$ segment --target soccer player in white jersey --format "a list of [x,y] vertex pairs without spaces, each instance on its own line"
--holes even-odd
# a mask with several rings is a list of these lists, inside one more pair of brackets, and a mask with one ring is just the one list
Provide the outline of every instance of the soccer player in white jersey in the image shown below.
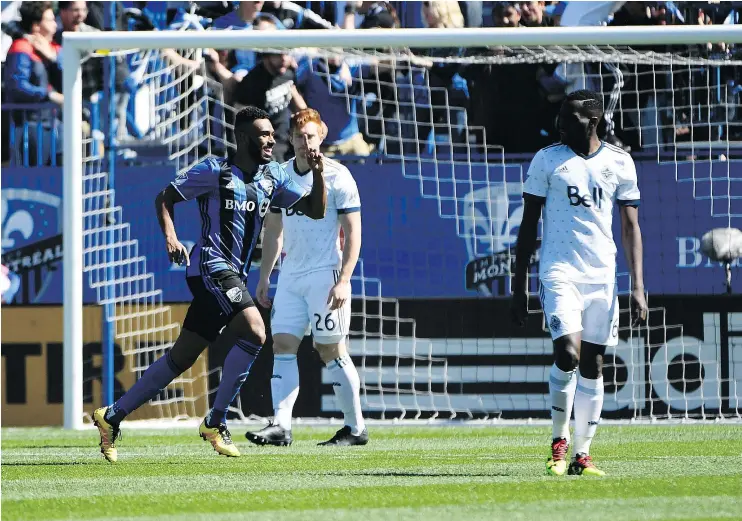
[[[271,387],[275,417],[272,423],[260,431],[246,433],[246,437],[255,444],[285,446],[292,443],[291,428],[292,411],[299,392],[298,349],[309,326],[313,334],[315,347],[333,378],[333,389],[343,412],[345,425],[331,439],[319,444],[337,446],[364,445],[369,441],[360,405],[360,381],[358,373],[347,351],[346,338],[349,332],[351,311],[350,304],[351,290],[350,279],[359,257],[361,242],[360,199],[355,181],[346,167],[331,159],[323,158],[328,203],[325,217],[317,222],[297,212],[271,208],[271,213],[266,219],[259,284],[256,292],[259,302],[266,307],[271,305],[268,295],[269,277],[283,247],[285,254],[282,264],[272,311],[271,326],[273,341],[274,362]],[[318,148],[327,131],[317,110],[305,109],[293,114],[291,122],[291,141],[297,156],[282,165],[299,187],[310,188],[314,182],[308,174],[307,150]],[[341,248],[339,231],[342,227],[344,244]]]
[[[533,157],[524,186],[524,213],[517,240],[512,309],[515,324],[523,326],[528,312],[527,281],[528,266],[536,245],[538,222],[543,209],[543,234],[539,272],[541,305],[553,340],[554,360],[549,379],[553,426],[551,456],[547,462],[547,473],[559,476],[564,474],[601,476],[605,473],[596,467],[590,456],[590,446],[600,419],[604,393],[602,373],[603,357],[607,346],[617,346],[619,313],[615,277],[617,249],[612,234],[613,205],[618,204],[621,221],[621,237],[631,274],[631,304],[634,326],[646,319],[647,311],[643,283],[642,242],[638,219],[639,193],[634,162],[628,153],[599,139],[595,130],[603,115],[602,95],[591,91],[579,90],[570,94],[562,105],[559,116],[560,143],[542,149]],[[570,443],[569,422],[574,407],[575,424],[571,463],[567,466],[567,455]]]

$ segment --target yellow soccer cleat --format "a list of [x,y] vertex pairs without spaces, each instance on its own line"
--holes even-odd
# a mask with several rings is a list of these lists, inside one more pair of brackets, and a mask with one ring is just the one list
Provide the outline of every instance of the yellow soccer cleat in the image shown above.
[[221,424],[216,427],[208,427],[206,424],[206,420],[204,419],[199,428],[199,433],[202,439],[209,441],[216,452],[222,455],[233,457],[240,457],[240,452],[239,451],[232,441],[230,432],[227,428],[226,424]]
[[574,475],[589,476],[602,477],[606,475],[606,473],[595,466],[590,455],[580,453],[576,455],[574,460],[569,464],[568,475]]
[[552,456],[546,461],[547,474],[557,476],[563,476],[567,470],[567,463],[566,456],[568,449],[568,441],[564,438],[555,438],[552,443]]
[[108,407],[102,407],[95,410],[93,414],[93,420],[94,424],[99,430],[101,440],[99,445],[101,452],[106,460],[112,463],[117,462],[117,449],[115,445],[115,441],[120,435],[120,431],[119,426],[108,423],[105,419],[105,415]]

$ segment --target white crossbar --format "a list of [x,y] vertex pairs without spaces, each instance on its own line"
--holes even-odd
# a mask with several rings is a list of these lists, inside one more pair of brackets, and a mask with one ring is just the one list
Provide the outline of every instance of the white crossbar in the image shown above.
[[[515,30],[504,28],[436,29],[399,29],[395,30],[375,29],[351,31],[344,30],[326,31],[302,30],[280,31],[216,31],[188,32],[170,31],[130,32],[122,31],[83,33],[63,33],[63,46],[72,46],[80,51],[112,50],[138,48],[147,49],[190,47],[225,49],[250,48],[291,48],[304,47],[327,48],[337,47],[360,48],[397,47],[424,48],[447,47],[476,47],[500,45],[525,46],[591,45],[596,43],[596,27],[558,27],[554,28],[521,28]],[[652,27],[600,27],[600,45],[629,45],[729,43],[742,41],[742,25],[713,25],[709,26],[665,26],[660,29]]]

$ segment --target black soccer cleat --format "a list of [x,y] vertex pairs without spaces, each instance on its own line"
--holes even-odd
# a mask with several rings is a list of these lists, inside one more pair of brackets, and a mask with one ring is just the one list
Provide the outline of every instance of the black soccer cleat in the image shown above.
[[318,443],[319,446],[343,446],[366,445],[369,440],[368,432],[366,428],[362,431],[360,435],[351,435],[351,426],[344,426],[342,429],[338,430],[334,436],[328,441]]
[[245,432],[245,437],[254,444],[258,445],[291,446],[293,439],[290,431],[272,423],[258,431],[250,432]]

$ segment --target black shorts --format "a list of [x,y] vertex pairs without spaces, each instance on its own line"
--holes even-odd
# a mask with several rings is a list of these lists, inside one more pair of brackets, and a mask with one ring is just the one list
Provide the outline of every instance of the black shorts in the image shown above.
[[193,297],[183,323],[183,328],[201,336],[209,342],[215,340],[222,328],[228,324],[239,312],[255,305],[245,285],[241,279],[234,271],[224,270],[210,275],[206,274],[185,278]]

